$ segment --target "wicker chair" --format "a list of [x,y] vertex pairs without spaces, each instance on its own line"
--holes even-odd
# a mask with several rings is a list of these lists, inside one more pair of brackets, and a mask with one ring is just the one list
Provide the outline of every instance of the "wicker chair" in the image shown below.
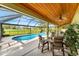
[[64,51],[63,40],[64,37],[60,36],[56,36],[55,38],[54,36],[54,42],[52,42],[52,53],[54,56],[54,49],[60,50],[60,48],[63,53],[63,55],[65,55]]

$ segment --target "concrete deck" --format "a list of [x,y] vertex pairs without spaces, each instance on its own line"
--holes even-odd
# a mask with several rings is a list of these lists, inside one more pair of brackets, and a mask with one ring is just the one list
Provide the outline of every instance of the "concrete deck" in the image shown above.
[[[47,50],[43,53],[41,53],[41,49],[42,48],[38,49],[38,40],[36,38],[35,40],[28,42],[30,43],[25,43],[23,44],[19,42],[16,43],[18,44],[15,44],[6,48],[4,48],[0,49],[0,56],[52,56],[52,53],[50,49],[49,51]],[[55,50],[55,55],[58,56],[62,56],[62,53],[59,51]],[[12,42],[11,38],[13,37],[6,37],[8,38],[4,38],[3,41],[7,41],[11,40]],[[13,41],[14,43],[14,40]],[[67,54],[66,55],[67,57]]]

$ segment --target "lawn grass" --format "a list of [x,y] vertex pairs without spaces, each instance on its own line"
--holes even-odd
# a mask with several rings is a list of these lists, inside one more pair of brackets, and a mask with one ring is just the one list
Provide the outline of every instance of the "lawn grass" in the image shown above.
[[15,35],[19,35],[32,33],[39,33],[41,31],[38,29],[33,29],[32,28],[31,33],[29,29],[4,29],[4,31],[3,35],[12,35],[10,36]]
[[[40,33],[41,30],[43,30],[43,32],[47,32],[47,29],[45,28],[42,29],[38,28],[31,28],[31,31],[30,28],[22,29],[18,28],[16,29],[4,29],[3,34],[5,36],[9,36],[18,35],[31,34],[35,34]],[[50,28],[50,32],[54,31],[56,29],[52,28],[54,29]]]

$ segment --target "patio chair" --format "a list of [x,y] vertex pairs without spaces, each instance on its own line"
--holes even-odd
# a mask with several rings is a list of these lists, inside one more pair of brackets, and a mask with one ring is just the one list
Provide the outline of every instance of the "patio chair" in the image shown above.
[[[46,39],[45,41],[43,37],[39,35],[39,41],[38,48],[42,47],[41,53],[42,52],[43,54],[43,51],[48,49],[49,51],[49,43]],[[47,45],[47,48],[44,47]]]
[[54,42],[52,42],[52,53],[54,57],[54,49],[61,50],[63,53],[63,57],[65,55],[64,51],[63,38],[65,37],[59,36],[55,36],[54,38]]

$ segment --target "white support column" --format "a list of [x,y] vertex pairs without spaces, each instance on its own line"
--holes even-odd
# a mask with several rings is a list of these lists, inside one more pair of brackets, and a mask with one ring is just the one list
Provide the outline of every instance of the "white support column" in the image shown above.
[[59,36],[60,30],[59,31],[59,26],[56,26],[56,36]]
[[31,25],[30,28],[30,35],[32,31],[31,30]]
[[2,24],[0,24],[0,42],[2,38]]
[[47,40],[49,36],[49,23],[47,23]]

